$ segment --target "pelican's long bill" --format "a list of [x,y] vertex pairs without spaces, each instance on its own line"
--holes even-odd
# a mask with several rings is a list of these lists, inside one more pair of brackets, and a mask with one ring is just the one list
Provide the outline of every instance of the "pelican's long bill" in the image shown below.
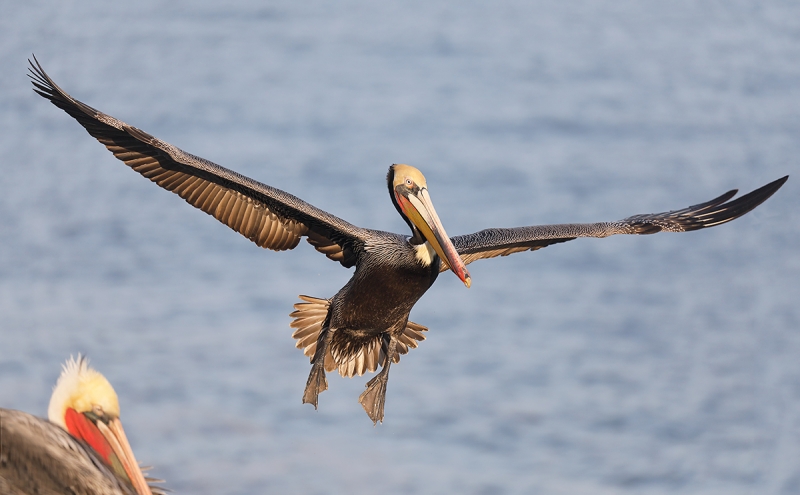
[[109,421],[107,427],[102,421],[98,421],[97,425],[104,436],[117,456],[124,469],[137,492],[143,494],[152,494],[139,465],[135,458],[132,450],[122,427],[121,421],[117,418],[114,418]]
[[[68,408],[65,415],[66,428],[73,437],[83,440],[88,444],[107,462],[110,467],[129,480],[139,495],[151,495],[151,491],[136,460],[118,417],[108,418],[106,423],[102,418],[95,421],[93,413],[84,414],[78,412],[74,409]],[[98,431],[101,436],[97,435]]]
[[469,289],[471,283],[471,279],[464,263],[446,233],[431,201],[426,187],[420,187],[417,191],[406,189],[405,194],[398,191],[396,197],[403,211],[412,223],[417,227],[439,256]]

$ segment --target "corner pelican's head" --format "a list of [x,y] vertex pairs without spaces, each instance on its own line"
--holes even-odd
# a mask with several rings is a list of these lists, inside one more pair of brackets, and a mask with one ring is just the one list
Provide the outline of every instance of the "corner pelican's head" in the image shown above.
[[70,358],[62,367],[62,372],[53,391],[48,410],[49,420],[69,432],[73,437],[84,441],[122,478],[129,481],[139,495],[153,495],[133,454],[119,419],[119,404],[117,395],[110,383],[102,374],[89,367],[87,358],[78,355],[78,359]]
[[398,211],[411,228],[413,234],[410,242],[416,246],[427,242],[440,257],[468,288],[471,284],[471,279],[464,263],[446,233],[438,217],[428,194],[426,181],[422,173],[414,167],[404,164],[395,164],[390,167],[387,177],[387,183],[392,201]]

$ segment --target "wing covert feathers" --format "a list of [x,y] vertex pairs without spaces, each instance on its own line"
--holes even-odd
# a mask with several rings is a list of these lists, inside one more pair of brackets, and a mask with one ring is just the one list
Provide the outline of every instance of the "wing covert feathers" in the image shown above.
[[[660,213],[635,215],[616,222],[604,222],[588,224],[565,224],[507,228],[486,229],[472,234],[453,237],[452,241],[465,264],[481,259],[507,255],[528,250],[536,250],[552,244],[565,242],[580,237],[593,237],[600,238],[618,234],[635,234],[642,235],[660,232],[684,232],[702,229],[726,223],[742,216],[762,203],[776,192],[787,180],[789,176],[785,176],[734,200],[730,201],[738,191],[732,190],[710,201],[682,209]],[[441,271],[447,271],[448,267],[443,260]]]
[[355,251],[359,249],[366,232],[283,191],[258,182],[199,157],[185,152],[141,130],[103,113],[73,98],[61,89],[45,72],[35,58],[30,67],[30,76],[36,92],[73,117],[95,138],[118,158],[135,171],[161,187],[177,194],[188,203],[212,216],[262,247],[278,251],[292,249],[297,246],[301,237],[307,235],[311,244],[330,258],[349,267],[355,263]]
[[[328,373],[337,369],[341,376],[350,377],[376,371],[378,366],[384,366],[389,342],[389,335],[381,335],[367,340],[356,348],[344,350],[331,346],[325,356],[325,369]],[[296,347],[302,350],[307,357],[313,359],[317,346],[317,342],[327,317],[330,300],[301,295],[300,299],[304,301],[294,305],[295,310],[290,315],[293,319],[290,325],[295,330],[291,337],[297,339]],[[397,354],[393,362],[399,362],[401,354],[405,354],[412,348],[416,348],[419,342],[426,339],[424,334],[428,329],[421,325],[408,321],[402,333],[398,338],[396,349]]]

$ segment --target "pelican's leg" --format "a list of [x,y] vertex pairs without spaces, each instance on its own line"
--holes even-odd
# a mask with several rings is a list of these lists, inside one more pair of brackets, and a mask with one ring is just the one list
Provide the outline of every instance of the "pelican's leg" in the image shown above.
[[324,365],[325,361],[325,356],[333,334],[333,332],[327,327],[322,330],[318,339],[315,353],[312,360],[312,368],[307,381],[303,396],[302,403],[309,403],[313,404],[316,410],[318,403],[318,395],[328,388]]
[[385,362],[380,372],[366,384],[366,390],[359,396],[359,401],[370,418],[376,424],[383,421],[385,397],[389,370],[396,353],[396,339],[393,335],[390,340],[386,354]]

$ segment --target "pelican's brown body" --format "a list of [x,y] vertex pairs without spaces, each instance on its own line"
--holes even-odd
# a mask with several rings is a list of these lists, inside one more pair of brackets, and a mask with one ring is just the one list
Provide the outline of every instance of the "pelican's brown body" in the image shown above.
[[391,234],[392,238],[386,239],[365,254],[363,262],[357,265],[352,278],[331,300],[330,328],[337,330],[331,343],[334,348],[352,346],[353,341],[366,338],[374,338],[384,333],[398,333],[402,331],[415,304],[433,284],[438,276],[441,263],[438,257],[430,265],[424,266],[412,256],[413,251],[408,249],[409,242],[408,237]]
[[87,495],[137,495],[133,487],[118,477],[110,467],[106,466],[97,454],[84,443],[73,438],[60,427],[48,421],[20,411],[0,408],[0,495],[58,495],[72,493]]
[[317,405],[318,394],[327,388],[325,371],[337,370],[346,377],[383,368],[368,384],[359,401],[374,422],[381,421],[389,366],[423,338],[426,328],[408,321],[410,310],[443,270],[451,270],[469,287],[471,280],[465,266],[472,261],[536,249],[582,237],[604,237],[616,234],[650,234],[661,231],[681,232],[700,229],[731,221],[758,206],[780,188],[788,177],[781,178],[733,201],[736,189],[709,201],[676,211],[632,216],[619,221],[488,229],[451,238],[446,235],[428,195],[426,180],[418,170],[407,165],[391,165],[387,180],[391,200],[412,231],[408,236],[357,227],[292,195],[185,152],[138,129],[78,101],[59,88],[37,63],[30,63],[34,90],[70,115],[130,168],[214,217],[262,247],[278,251],[295,248],[302,237],[329,258],[356,270],[349,282],[330,300],[303,296],[293,312],[296,343],[311,358],[312,366],[302,401]]

